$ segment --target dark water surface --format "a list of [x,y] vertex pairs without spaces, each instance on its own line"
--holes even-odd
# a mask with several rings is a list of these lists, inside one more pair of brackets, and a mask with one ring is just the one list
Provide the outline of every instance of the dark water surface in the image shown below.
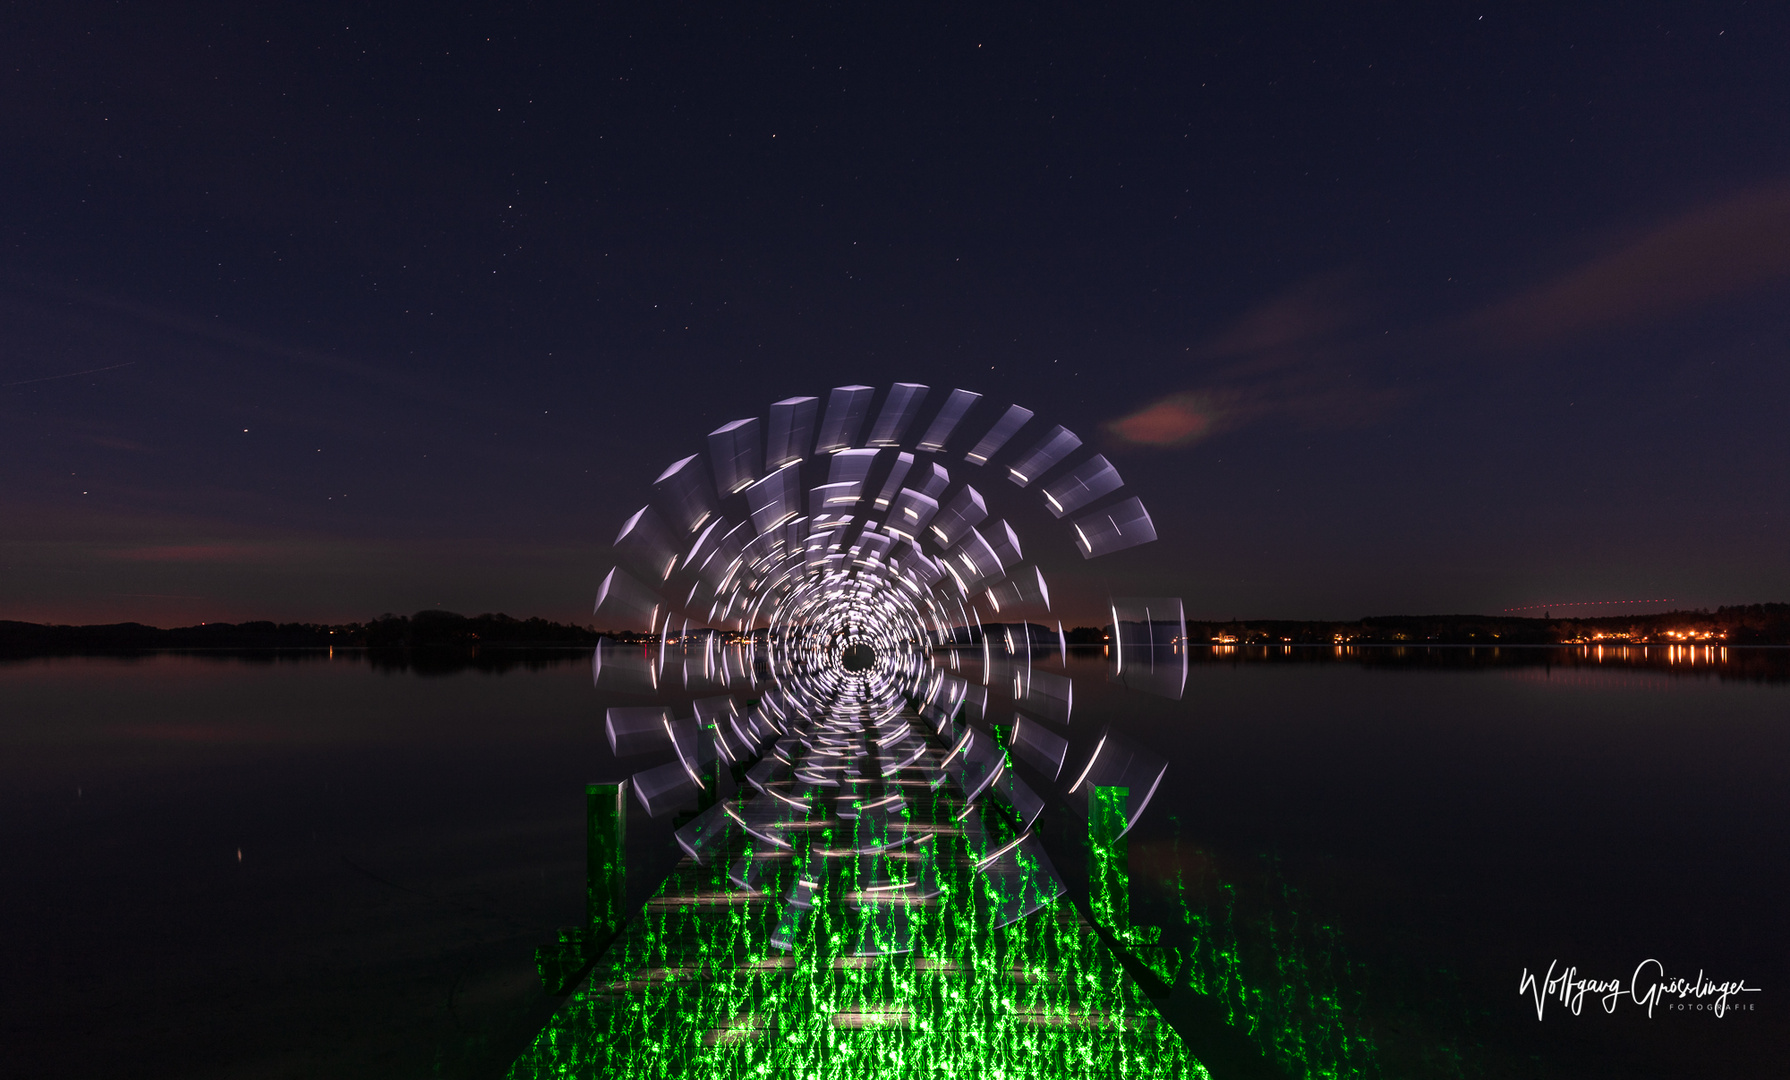
[[[1256,650],[1197,654],[1183,702],[1167,702],[1106,684],[1100,656],[1076,656],[1075,741],[1086,747],[1108,721],[1171,758],[1169,777],[1130,843],[1137,911],[1164,921],[1186,897],[1159,884],[1195,882],[1207,917],[1221,897],[1230,933],[1254,950],[1251,993],[1275,998],[1274,979],[1324,989],[1371,1044],[1376,1075],[1498,1077],[1767,1077],[1790,1075],[1790,937],[1784,928],[1790,849],[1790,654],[1769,650],[1621,657],[1576,651]],[[0,662],[0,1073],[25,1077],[497,1076],[542,1017],[532,949],[582,916],[583,783],[623,775],[657,760],[613,761],[601,733],[604,698],[591,688],[587,652],[403,664],[340,653],[49,658]],[[1622,979],[1651,957],[1671,976],[1747,979],[1746,1012],[1646,1011],[1626,1000],[1610,1015],[1589,995],[1580,1015],[1517,995],[1521,972],[1575,966],[1582,977]],[[670,864],[669,822],[632,820],[630,891],[641,900]]]

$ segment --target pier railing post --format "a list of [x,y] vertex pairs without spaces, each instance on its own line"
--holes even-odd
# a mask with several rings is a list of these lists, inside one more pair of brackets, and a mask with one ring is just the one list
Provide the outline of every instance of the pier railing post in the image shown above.
[[627,791],[628,781],[587,783],[587,932],[595,939],[620,930],[623,921],[626,896],[626,873],[625,862]]
[[1129,895],[1125,811],[1129,793],[1128,787],[1094,786],[1090,791],[1088,853],[1090,905],[1097,921],[1122,938],[1130,927]]
[[1123,787],[1093,786],[1090,793],[1088,869],[1089,873],[1089,904],[1097,923],[1109,932],[1121,948],[1170,987],[1176,982],[1182,961],[1180,950],[1163,943],[1160,926],[1133,924],[1130,903],[1126,810],[1130,789]]

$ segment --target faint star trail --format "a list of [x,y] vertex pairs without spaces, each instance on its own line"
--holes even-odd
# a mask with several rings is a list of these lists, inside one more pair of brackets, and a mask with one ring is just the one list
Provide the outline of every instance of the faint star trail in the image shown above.
[[133,361],[101,368],[91,369],[58,375],[1,384],[0,388],[8,388],[75,377],[118,369],[129,366],[133,366],[136,362]]

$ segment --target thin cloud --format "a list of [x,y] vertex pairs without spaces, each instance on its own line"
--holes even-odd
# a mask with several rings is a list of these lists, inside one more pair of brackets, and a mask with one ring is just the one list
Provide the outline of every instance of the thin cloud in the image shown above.
[[[1774,184],[1709,203],[1653,227],[1556,276],[1465,318],[1447,320],[1402,336],[1443,352],[1491,350],[1559,341],[1587,333],[1639,327],[1790,280],[1790,184]],[[1346,427],[1372,421],[1409,396],[1369,374],[1393,358],[1386,341],[1363,321],[1370,308],[1344,278],[1328,277],[1308,282],[1255,308],[1189,352],[1209,369],[1188,388],[1162,397],[1104,425],[1120,443],[1153,447],[1183,447],[1268,418],[1292,419],[1308,427]]]
[[290,545],[230,543],[152,545],[126,548],[112,552],[110,557],[118,561],[142,563],[184,563],[217,564],[271,563],[278,561],[290,552]]
[[1758,188],[1688,212],[1605,254],[1599,256],[1470,320],[1471,327],[1512,343],[1549,340],[1598,329],[1626,327],[1654,322],[1717,300],[1747,293],[1790,276],[1790,184]]
[[1389,388],[1373,386],[1363,369],[1374,348],[1363,332],[1365,306],[1347,278],[1333,275],[1311,280],[1247,312],[1231,326],[1189,351],[1193,362],[1207,371],[1194,387],[1165,396],[1105,425],[1105,430],[1125,444],[1154,447],[1183,447],[1277,415],[1314,427],[1350,426],[1379,415],[1399,397]]
[[1190,445],[1206,438],[1237,420],[1234,398],[1228,400],[1215,394],[1190,392],[1170,395],[1107,425],[1108,430],[1126,442],[1142,446],[1168,447]]

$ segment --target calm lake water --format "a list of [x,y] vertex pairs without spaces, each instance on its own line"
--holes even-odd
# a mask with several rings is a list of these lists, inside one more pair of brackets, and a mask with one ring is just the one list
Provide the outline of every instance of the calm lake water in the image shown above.
[[[1224,937],[1263,1009],[1299,1012],[1301,995],[1335,1002],[1349,1033],[1370,1043],[1374,1075],[1424,1077],[1779,1077],[1790,1074],[1790,939],[1784,928],[1790,868],[1790,651],[1616,658],[1563,650],[1245,651],[1196,654],[1183,701],[1163,701],[1106,683],[1100,655],[1075,656],[1074,739],[1086,746],[1108,722],[1171,759],[1169,776],[1131,841],[1135,916],[1163,924],[1166,938]],[[613,760],[601,732],[604,706],[637,702],[593,690],[587,652],[484,655],[472,668],[437,656],[421,667],[349,653],[40,658],[0,662],[0,1073],[25,1077],[489,1077],[500,1073],[545,1017],[532,951],[582,916],[583,783],[625,775],[657,759]],[[1625,999],[1611,1015],[1589,994],[1580,1013],[1517,993],[1522,973],[1576,967],[1580,977],[1623,981],[1651,957],[1672,977],[1747,980],[1742,1011],[1647,1010]],[[630,818],[630,891],[642,900],[671,864],[670,821]]]

